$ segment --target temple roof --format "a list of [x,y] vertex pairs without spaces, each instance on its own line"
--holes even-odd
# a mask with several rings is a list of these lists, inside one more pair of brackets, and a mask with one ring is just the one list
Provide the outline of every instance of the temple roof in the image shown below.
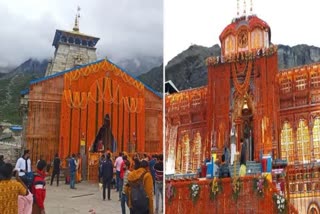
[[[36,79],[30,81],[30,85],[31,85],[57,77],[69,72],[95,64],[102,63],[100,62],[106,61],[109,63],[110,63],[128,75],[135,80],[143,84],[145,87],[147,89],[159,97],[162,98],[162,93],[156,91],[152,88],[137,78],[129,72],[119,66],[107,59],[101,59],[94,62],[89,63],[79,66],[74,67],[51,75]],[[29,89],[28,91],[24,90],[19,93],[25,92],[23,93],[27,94],[29,93]]]
[[255,28],[257,28],[257,27],[268,31],[269,33],[269,39],[271,39],[271,30],[269,26],[266,22],[259,18],[255,15],[252,15],[248,16],[244,16],[237,18],[233,19],[230,25],[226,26],[219,37],[221,43],[222,42],[224,38],[230,34],[230,33],[236,35],[239,28],[240,27],[244,25],[248,27],[249,31],[251,31]]
[[[99,38],[81,33],[78,31],[69,31],[59,30],[57,29],[55,33],[54,39],[52,45],[56,47],[57,48],[59,43],[61,42],[66,43],[71,43],[82,46],[89,47],[95,47],[100,38]],[[76,43],[76,39],[79,39],[80,42],[80,40],[82,41],[78,44]],[[72,42],[68,39],[71,38],[72,40]]]

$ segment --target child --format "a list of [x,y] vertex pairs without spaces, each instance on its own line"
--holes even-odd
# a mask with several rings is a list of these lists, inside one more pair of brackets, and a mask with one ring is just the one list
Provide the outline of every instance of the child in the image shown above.
[[45,186],[46,182],[45,179],[45,175],[46,161],[42,160],[40,160],[37,165],[37,171],[35,175],[31,190],[34,196],[34,200],[32,214],[45,214],[44,203],[46,195],[46,191]]

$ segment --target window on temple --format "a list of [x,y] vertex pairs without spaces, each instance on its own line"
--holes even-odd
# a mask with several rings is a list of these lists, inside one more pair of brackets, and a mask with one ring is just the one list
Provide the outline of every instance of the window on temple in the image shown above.
[[307,83],[307,79],[306,75],[300,75],[296,77],[296,89],[299,90],[304,90],[306,87]]
[[281,134],[281,157],[282,159],[286,159],[289,163],[292,163],[294,160],[294,144],[293,140],[292,129],[289,122],[285,122],[282,129]]
[[313,141],[314,155],[315,159],[320,160],[320,117],[318,117],[314,120],[313,133]]
[[290,93],[292,89],[292,84],[291,79],[283,79],[280,84],[280,86],[281,84],[280,89],[283,94]]
[[311,73],[311,86],[312,88],[316,88],[320,87],[320,72],[313,72],[315,73]]
[[297,153],[298,161],[302,162],[306,162],[310,161],[310,153],[311,155],[310,148],[309,133],[307,123],[307,121],[303,119],[302,118],[299,122],[298,128],[297,131]]

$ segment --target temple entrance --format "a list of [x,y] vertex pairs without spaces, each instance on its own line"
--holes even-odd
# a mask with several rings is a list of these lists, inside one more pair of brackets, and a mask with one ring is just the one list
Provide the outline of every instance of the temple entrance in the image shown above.
[[241,132],[240,137],[245,145],[246,151],[246,160],[249,161],[253,161],[254,157],[254,152],[253,133],[253,121],[252,108],[251,108],[247,97],[244,98],[244,103],[241,112],[241,122],[242,120],[241,128]]
[[252,101],[251,97],[246,94],[246,95],[242,97],[243,98],[238,97],[235,99],[232,111],[233,111],[232,118],[232,126],[230,142],[235,144],[238,152],[240,152],[241,147],[240,142],[242,140],[244,144],[244,148],[246,148],[246,160],[249,161],[253,161],[254,159],[254,153],[253,130],[254,128],[253,119]]
[[243,130],[242,128],[243,132],[242,137],[244,143],[245,143],[247,151],[246,152],[246,160],[253,161],[254,157],[254,148],[253,137],[252,133],[253,127],[252,115],[248,116],[243,116]]

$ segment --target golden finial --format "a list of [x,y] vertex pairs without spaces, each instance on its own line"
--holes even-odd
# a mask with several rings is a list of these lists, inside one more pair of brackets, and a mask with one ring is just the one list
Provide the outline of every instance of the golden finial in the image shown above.
[[78,5],[77,12],[75,19],[75,24],[73,28],[73,31],[79,32],[79,20],[78,20],[80,17],[80,9],[81,9]]
[[237,0],[237,16],[238,18],[240,14],[239,11],[239,0]]

